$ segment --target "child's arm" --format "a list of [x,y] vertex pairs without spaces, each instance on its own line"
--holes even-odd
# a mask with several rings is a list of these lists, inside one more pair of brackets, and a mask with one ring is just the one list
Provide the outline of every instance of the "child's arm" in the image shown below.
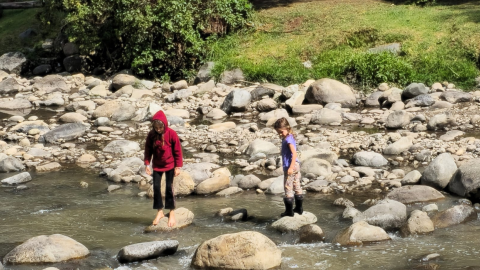
[[178,176],[180,172],[180,169],[183,165],[183,155],[180,141],[178,136],[175,132],[175,136],[173,136],[172,148],[173,152],[175,167],[175,176]]
[[292,154],[292,158],[291,163],[287,172],[288,176],[289,175],[293,174],[293,172],[295,165],[297,157],[297,153],[293,144],[288,144],[289,147]]
[[152,157],[152,139],[150,133],[147,136],[145,145],[144,156],[144,163],[147,167],[149,165]]

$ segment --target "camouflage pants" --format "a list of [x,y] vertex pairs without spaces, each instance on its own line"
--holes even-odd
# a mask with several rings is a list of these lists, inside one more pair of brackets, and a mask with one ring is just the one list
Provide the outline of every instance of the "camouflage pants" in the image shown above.
[[293,173],[290,175],[287,174],[287,169],[284,170],[284,183],[285,197],[288,198],[293,198],[295,194],[296,195],[300,195],[302,194],[302,190],[300,180],[301,180],[300,165],[297,161],[294,166]]

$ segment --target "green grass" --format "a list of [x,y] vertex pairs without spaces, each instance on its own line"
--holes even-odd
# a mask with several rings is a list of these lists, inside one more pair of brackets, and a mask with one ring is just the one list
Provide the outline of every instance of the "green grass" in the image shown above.
[[[429,84],[439,81],[448,81],[468,90],[475,87],[475,77],[479,75],[478,60],[480,48],[480,1],[475,1],[465,4],[422,7],[406,5],[399,5],[373,0],[345,0],[341,1],[326,0],[306,3],[296,3],[286,7],[276,7],[258,11],[254,16],[252,28],[222,39],[212,44],[208,59],[217,62],[214,72],[217,77],[223,70],[238,67],[243,70],[248,80],[279,83],[285,85],[303,82],[308,79],[316,79],[330,77],[365,87],[371,87],[383,82],[388,82],[402,86],[412,82],[423,82]],[[377,45],[386,44],[393,42],[402,42],[402,52],[398,57],[388,53],[377,55],[366,53],[367,49]],[[305,69],[301,63],[309,59],[313,64],[313,69]]]

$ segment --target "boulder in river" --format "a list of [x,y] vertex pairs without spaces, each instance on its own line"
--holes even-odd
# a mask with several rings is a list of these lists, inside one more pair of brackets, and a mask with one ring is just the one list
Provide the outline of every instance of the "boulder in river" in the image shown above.
[[152,225],[148,226],[145,230],[146,233],[155,232],[171,231],[177,229],[179,229],[185,227],[189,225],[193,222],[194,216],[194,214],[189,210],[185,208],[182,207],[180,208],[175,209],[174,214],[175,212],[176,225],[172,227],[168,227],[168,215],[170,214],[167,214],[161,219],[157,225]]
[[[191,176],[188,172],[181,170],[179,175],[175,177],[174,176],[173,189],[176,196],[186,196],[192,194],[194,190],[195,186],[195,184]],[[165,174],[163,174],[162,176],[161,187],[162,195],[165,199],[165,189],[166,185]]]
[[52,130],[44,134],[39,140],[41,142],[55,143],[59,140],[67,141],[75,139],[83,135],[86,131],[86,126],[81,123],[68,123],[59,126]]
[[252,142],[251,142],[246,150],[246,154],[250,156],[253,156],[259,153],[263,153],[267,155],[280,153],[280,151],[278,147],[272,143],[261,139],[256,139]]
[[25,169],[25,168],[21,161],[18,159],[12,156],[8,156],[4,153],[0,153],[0,172],[10,172],[19,171]]
[[371,225],[378,226],[384,229],[391,229],[400,228],[404,224],[407,219],[406,207],[404,204],[394,200],[388,199],[383,200],[379,201],[374,205],[369,208],[361,214],[356,216],[353,220],[354,223],[360,221],[365,221]]
[[9,73],[13,73],[19,75],[26,70],[25,69],[25,68],[28,61],[24,54],[20,52],[9,52],[0,56],[0,69]]
[[243,189],[247,189],[256,188],[261,182],[261,181],[257,176],[253,175],[248,175],[244,177],[238,182],[238,187],[242,188]]
[[428,185],[436,188],[443,189],[448,185],[457,170],[457,166],[453,158],[450,153],[442,153],[435,158],[427,167],[423,173],[421,180],[422,185]]
[[363,243],[376,242],[383,241],[391,239],[385,231],[385,230],[379,227],[371,225],[364,221],[356,222],[349,227],[339,232],[335,237],[332,243],[337,243],[343,246],[362,245]]
[[206,162],[201,162],[199,163],[189,163],[185,164],[182,168],[183,171],[189,172],[195,183],[197,185],[203,181],[213,176],[212,170],[221,167],[217,164]]
[[250,93],[246,90],[242,89],[237,89],[239,90],[233,90],[226,96],[224,101],[220,108],[228,114],[232,112],[240,112],[245,111],[247,107],[250,103],[252,98]]
[[339,103],[345,108],[356,107],[356,98],[353,92],[351,87],[338,81],[329,78],[325,78],[316,81],[310,85],[306,93],[306,98],[309,103],[325,105],[329,103]]
[[399,129],[409,124],[411,119],[412,119],[412,115],[409,113],[403,110],[398,110],[389,114],[387,118],[385,123],[385,127],[389,129]]
[[368,152],[364,151],[360,152],[354,153],[353,160],[355,164],[360,166],[375,167],[380,167],[385,166],[389,163],[388,162],[382,155],[374,152]]
[[405,204],[420,202],[423,202],[439,200],[445,198],[440,192],[433,188],[429,186],[419,185],[407,185],[393,190],[385,197]]
[[218,192],[230,186],[230,175],[231,175],[227,168],[222,168],[213,172],[213,177],[205,180],[200,183],[196,188],[196,193],[204,195]]
[[471,220],[477,219],[477,214],[472,206],[466,205],[457,205],[450,208],[435,215],[432,220],[436,228],[444,228],[462,223]]
[[301,174],[306,174],[311,173],[317,176],[322,176],[326,177],[330,176],[332,172],[331,169],[331,164],[328,162],[322,159],[316,158],[312,158],[302,163],[301,170]]
[[17,99],[16,99],[5,101],[0,101],[0,110],[21,110],[28,109],[32,107],[32,105],[28,100],[19,98]]
[[127,101],[112,100],[114,101],[108,101],[104,104],[96,108],[93,113],[92,118],[107,117],[114,121],[125,121],[130,120],[135,117],[136,109],[135,104]]
[[428,233],[434,231],[434,225],[427,213],[419,210],[414,210],[410,215],[410,216],[406,223],[401,227],[401,231],[403,235],[408,236],[406,235],[423,234]]
[[204,242],[197,248],[192,260],[191,266],[196,269],[271,269],[281,266],[281,250],[269,238],[258,232],[250,231],[238,232],[240,233],[226,234],[222,235]]
[[166,240],[164,241],[156,241],[134,244],[123,247],[118,253],[117,258],[120,263],[127,263],[158,258],[158,257],[172,255],[176,252],[178,248],[179,242],[175,240]]
[[479,158],[475,159],[472,159],[465,162],[459,167],[457,172],[453,177],[448,186],[449,190],[455,194],[463,197],[472,198],[477,200],[480,199],[479,188],[480,190],[480,167],[478,166],[480,159]]
[[138,143],[133,141],[125,140],[116,140],[111,142],[103,149],[103,153],[104,152],[116,155],[130,155],[134,154],[139,151],[140,151],[140,147]]
[[0,181],[2,184],[15,185],[28,182],[32,180],[31,176],[28,172],[24,172],[4,179]]
[[313,224],[302,226],[299,232],[299,243],[311,243],[320,242],[324,240],[325,238],[323,230],[317,225]]
[[8,253],[3,260],[5,264],[12,264],[53,263],[76,259],[85,257],[89,255],[89,251],[85,246],[69,237],[59,234],[54,234],[52,235],[43,235],[31,238]]
[[313,214],[309,212],[304,211],[302,215],[295,213],[293,217],[287,216],[283,217],[276,221],[271,225],[272,227],[273,228],[281,232],[288,232],[297,231],[302,227],[306,225],[316,223],[317,221],[317,217]]

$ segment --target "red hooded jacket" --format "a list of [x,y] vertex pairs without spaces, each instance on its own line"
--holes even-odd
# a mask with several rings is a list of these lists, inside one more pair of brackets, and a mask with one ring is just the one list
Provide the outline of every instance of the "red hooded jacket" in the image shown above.
[[[152,120],[159,120],[163,122],[165,127],[164,138],[164,145],[162,146],[160,141],[155,141],[155,130],[150,131],[147,137],[145,146],[144,159],[145,165],[149,165],[152,159],[153,170],[162,172],[171,170],[176,167],[183,167],[183,159],[182,150],[179,138],[176,132],[172,129],[168,127],[168,122],[164,112],[160,110],[153,116]],[[154,147],[154,143],[157,145]]]

